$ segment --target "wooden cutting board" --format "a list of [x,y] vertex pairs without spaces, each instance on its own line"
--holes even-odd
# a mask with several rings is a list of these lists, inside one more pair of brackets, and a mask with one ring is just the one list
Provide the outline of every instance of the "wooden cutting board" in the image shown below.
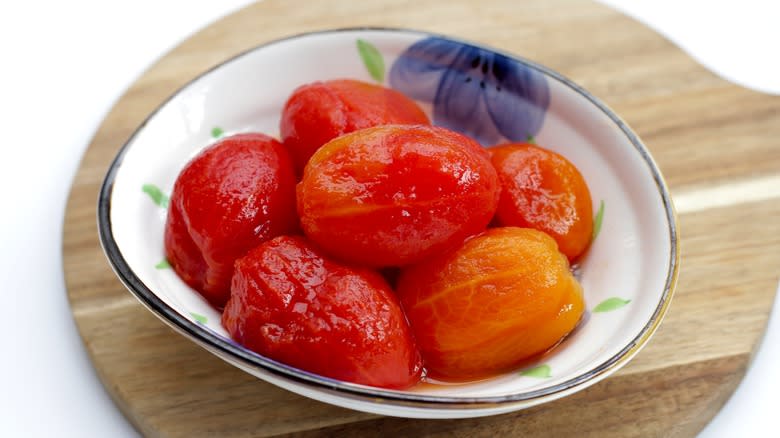
[[[357,436],[384,434],[391,436],[483,436],[568,437],[693,436],[708,422],[731,394],[745,372],[766,326],[780,269],[780,99],[743,89],[716,77],[662,37],[638,23],[606,7],[587,1],[509,0],[317,1],[265,0],[225,18],[192,36],[152,66],[123,96],[102,123],[82,161],[70,195],[64,226],[64,271],[73,314],[97,372],[120,408],[140,431],[150,436],[266,436],[275,434]],[[669,314],[651,343],[627,366],[611,378],[571,397],[520,412],[486,418],[448,421],[415,420],[380,417],[326,405],[286,392],[239,371],[172,331],[132,298],[113,274],[99,246],[95,216],[98,189],[113,156],[144,118],[179,87],[210,67],[258,44],[307,31],[354,26],[406,27],[447,34],[490,45],[538,61],[581,84],[619,113],[645,141],[666,177],[678,207],[682,248],[682,265],[677,292]]]

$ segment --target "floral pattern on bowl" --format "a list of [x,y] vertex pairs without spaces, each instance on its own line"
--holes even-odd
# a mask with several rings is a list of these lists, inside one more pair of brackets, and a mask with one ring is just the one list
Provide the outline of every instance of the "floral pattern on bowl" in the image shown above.
[[429,37],[416,42],[404,51],[393,64],[389,76],[389,83],[391,87],[417,100],[432,103],[434,124],[458,131],[478,140],[484,146],[491,146],[503,140],[519,142],[534,137],[540,131],[550,100],[549,86],[543,74],[516,60],[501,54],[472,45],[438,37]]

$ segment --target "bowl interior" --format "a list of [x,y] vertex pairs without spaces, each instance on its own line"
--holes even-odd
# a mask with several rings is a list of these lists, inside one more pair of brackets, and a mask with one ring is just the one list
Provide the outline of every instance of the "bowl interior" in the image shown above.
[[[498,105],[488,92],[450,88],[458,100],[475,102],[473,117],[438,121],[455,129],[460,120],[478,120],[492,125],[478,131],[486,143],[531,134],[537,144],[563,154],[579,168],[591,189],[595,213],[603,206],[600,232],[577,269],[585,294],[587,312],[576,331],[551,352],[513,372],[482,381],[462,384],[423,384],[404,393],[462,399],[515,397],[519,394],[541,394],[565,388],[614,371],[625,354],[633,354],[655,328],[667,304],[674,275],[676,259],[674,220],[669,198],[659,174],[643,146],[614,115],[575,85],[542,67],[469,46],[471,52],[461,50],[462,43],[451,40],[449,66],[425,70],[399,62],[410,53],[410,47],[431,37],[419,32],[392,30],[345,30],[309,34],[271,43],[239,56],[197,78],[161,106],[133,136],[115,161],[104,186],[105,202],[101,202],[101,232],[119,252],[108,256],[122,279],[134,279],[133,293],[140,296],[154,295],[169,312],[176,312],[187,325],[182,329],[219,354],[231,356],[215,339],[228,336],[220,323],[220,314],[176,276],[164,262],[163,235],[166,213],[165,195],[170,193],[176,177],[186,162],[218,136],[248,131],[260,131],[277,137],[281,108],[293,89],[311,81],[341,78],[375,81],[379,75],[365,66],[383,60],[384,83],[411,94],[433,118],[444,111],[440,94],[449,73],[458,74],[457,56],[481,55],[493,70],[505,63],[520,77],[513,90],[528,86],[535,90],[503,94]],[[512,132],[512,108],[524,108],[519,115],[539,122],[517,122],[530,133]],[[265,370],[272,362],[246,351],[251,360],[245,369]],[[482,77],[487,87],[499,85],[498,73],[491,69]],[[360,54],[358,40],[369,43],[377,52]],[[306,375],[284,365],[274,364],[283,374]],[[334,387],[330,379],[320,379],[325,386]],[[361,392],[360,385],[344,385]],[[316,383],[318,376],[306,377]]]

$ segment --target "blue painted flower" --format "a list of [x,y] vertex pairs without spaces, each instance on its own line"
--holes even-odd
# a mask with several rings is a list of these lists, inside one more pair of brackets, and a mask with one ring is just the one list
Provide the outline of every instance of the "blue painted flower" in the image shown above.
[[549,87],[542,73],[506,56],[474,46],[436,37],[429,37],[415,43],[404,51],[391,67],[389,78],[390,86],[412,98],[433,104],[433,123],[471,136],[487,147],[505,139],[512,141],[523,141],[539,132],[550,100]]

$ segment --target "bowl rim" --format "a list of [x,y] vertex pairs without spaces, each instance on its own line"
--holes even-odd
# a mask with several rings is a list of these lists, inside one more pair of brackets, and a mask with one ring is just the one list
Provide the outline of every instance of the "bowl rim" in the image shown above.
[[[165,323],[214,354],[229,356],[228,362],[241,368],[259,368],[265,373],[271,373],[274,377],[289,380],[312,389],[323,390],[353,399],[427,408],[446,409],[482,409],[521,402],[535,404],[565,395],[578,387],[584,388],[618,370],[646,344],[657,329],[668,309],[677,283],[680,252],[677,229],[677,216],[666,183],[650,153],[638,137],[614,111],[586,90],[569,79],[545,66],[524,58],[483,44],[432,32],[399,27],[358,26],[318,30],[291,35],[265,42],[243,51],[213,66],[185,83],[158,105],[133,132],[124,143],[112,161],[101,186],[98,198],[97,216],[99,240],[110,265],[121,282],[139,301]],[[292,40],[326,34],[380,32],[414,34],[424,37],[436,37],[484,49],[508,57],[553,79],[585,98],[611,120],[623,133],[643,159],[653,177],[655,184],[664,206],[670,236],[670,253],[663,293],[653,314],[637,336],[616,354],[589,370],[557,384],[536,390],[498,396],[463,397],[428,395],[397,390],[384,389],[341,381],[304,371],[260,355],[227,340],[222,336],[193,322],[160,299],[133,271],[123,256],[114,238],[111,220],[111,202],[115,179],[125,156],[138,135],[158,112],[198,80],[234,61],[270,46]]]

